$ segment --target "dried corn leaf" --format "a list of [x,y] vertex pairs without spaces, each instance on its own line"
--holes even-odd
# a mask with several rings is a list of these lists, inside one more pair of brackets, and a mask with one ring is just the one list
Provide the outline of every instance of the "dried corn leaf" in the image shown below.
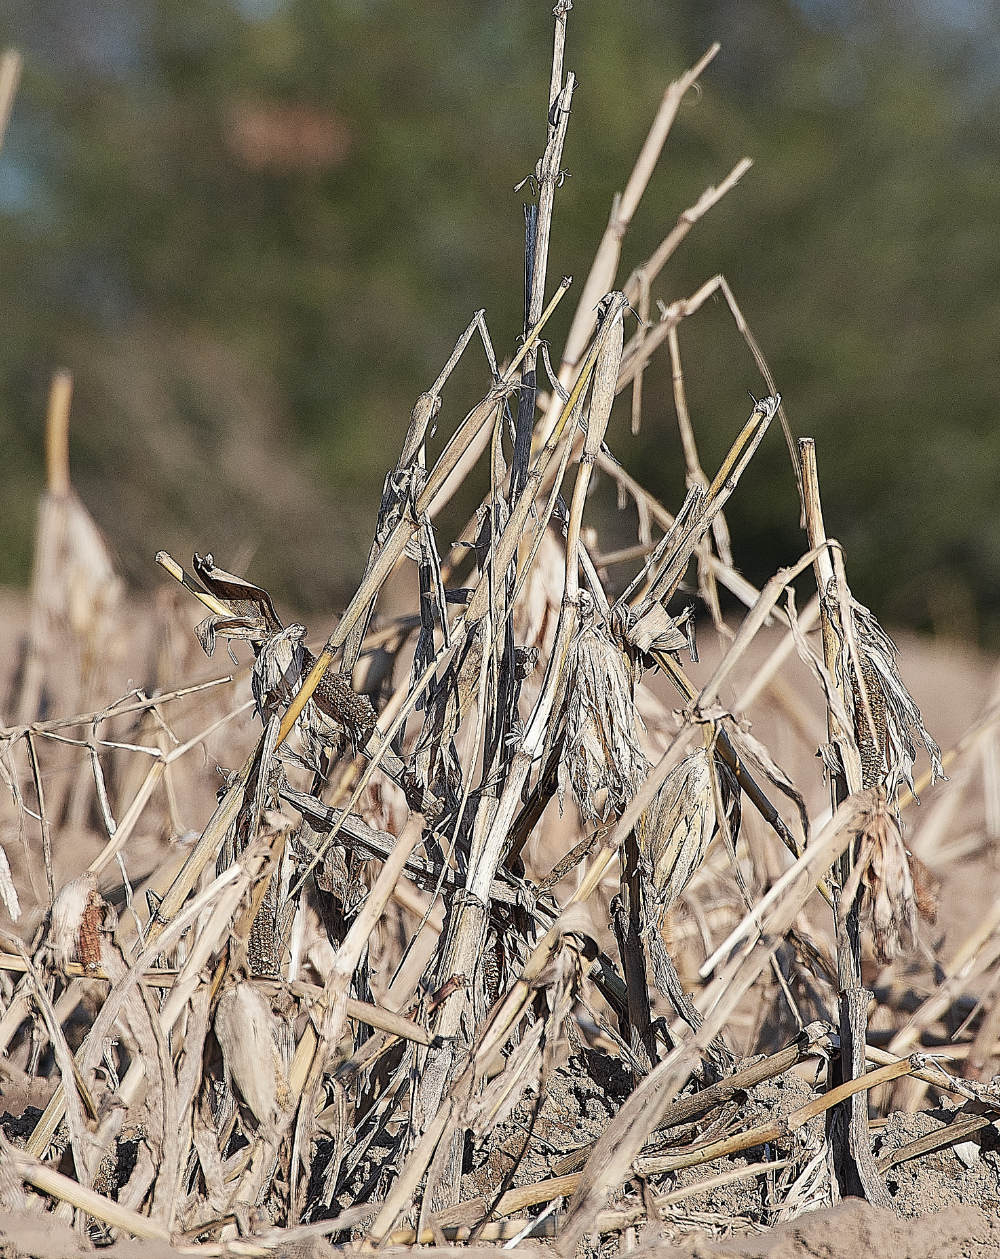
[[196,553],[192,561],[197,575],[209,593],[228,604],[236,615],[246,618],[248,622],[256,622],[261,628],[263,638],[281,629],[281,623],[268,593],[246,579],[216,567],[211,552],[203,557]]
[[636,829],[640,853],[649,881],[658,918],[667,912],[681,894],[702,862],[717,825],[708,752],[701,747],[688,755],[666,778],[649,807],[642,816]]
[[864,818],[858,834],[858,846],[854,868],[844,888],[840,912],[845,915],[860,890],[862,896],[861,909],[871,926],[876,955],[883,964],[891,961],[901,946],[914,939],[918,914],[932,921],[937,909],[925,868],[906,849],[899,826],[888,807],[884,793],[879,789],[874,808]]
[[628,641],[645,654],[654,651],[677,652],[689,647],[693,640],[683,627],[688,618],[688,612],[678,618],[671,617],[659,602],[654,602],[638,619],[630,617],[630,623],[625,633]]

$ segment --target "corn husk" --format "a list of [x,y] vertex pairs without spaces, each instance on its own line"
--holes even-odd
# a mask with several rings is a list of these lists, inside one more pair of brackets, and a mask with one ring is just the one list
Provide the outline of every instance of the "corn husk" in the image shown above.
[[[82,952],[92,953],[89,947],[91,933],[89,929],[93,901],[96,896],[97,880],[94,874],[87,872],[60,889],[52,905],[48,938],[48,944],[57,965],[64,967],[68,962],[78,960],[83,961]],[[86,940],[81,949],[81,936],[85,936]]]
[[2,846],[0,846],[0,899],[3,903],[11,920],[16,923],[22,913],[20,903],[7,856]]
[[[895,644],[869,609],[850,597],[850,614],[859,657],[859,666],[868,700],[867,708],[855,673],[851,666],[847,641],[843,638],[838,666],[841,677],[851,680],[843,689],[861,756],[863,787],[883,786],[889,800],[894,801],[900,788],[905,784],[912,790],[916,751],[914,734],[919,738],[931,762],[932,782],[945,778],[940,748],[925,727],[918,708],[899,674]],[[826,598],[833,610],[837,610],[837,598],[832,589]],[[839,625],[839,616],[830,617],[835,628]]]
[[662,918],[679,897],[702,862],[717,825],[711,778],[712,771],[708,752],[702,747],[691,753],[668,776],[637,826],[640,855],[646,866],[658,917]]
[[241,982],[228,989],[219,1000],[214,1023],[216,1037],[222,1050],[226,1077],[236,1086],[263,1132],[270,1138],[278,1131],[290,1108],[292,1100],[288,1078],[288,1067],[281,1050],[284,1037],[268,1002],[252,984]]
[[[590,821],[605,821],[611,813],[621,813],[642,784],[650,767],[640,744],[642,722],[634,703],[632,667],[603,625],[592,623],[579,632],[571,648],[566,723],[566,744],[559,772],[561,791],[569,781],[584,817]],[[581,595],[581,610],[586,596]]]

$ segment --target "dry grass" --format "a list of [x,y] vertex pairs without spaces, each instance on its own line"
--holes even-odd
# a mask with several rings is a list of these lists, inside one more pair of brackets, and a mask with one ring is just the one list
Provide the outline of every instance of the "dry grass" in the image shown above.
[[[558,6],[548,131],[529,228],[525,340],[501,372],[480,311],[431,390],[417,401],[399,462],[388,474],[365,577],[318,655],[301,625],[284,626],[265,590],[197,555],[191,577],[166,554],[159,560],[191,593],[163,592],[148,686],[115,691],[121,647],[135,633],[101,539],[71,489],[65,453],[71,382],[57,377],[49,414],[49,485],[41,506],[30,632],[0,749],[5,792],[0,893],[12,924],[0,955],[3,1206],[51,1209],[102,1243],[121,1233],[162,1240],[189,1254],[263,1254],[317,1231],[363,1247],[545,1238],[567,1256],[586,1238],[672,1218],[686,1197],[746,1176],[779,1186],[758,1225],[861,1191],[872,1201],[889,1201],[869,1137],[867,1095],[914,1106],[927,1088],[968,1101],[981,1127],[1000,1112],[1000,1097],[983,1085],[1000,1033],[1000,912],[982,923],[941,969],[917,922],[933,914],[933,886],[898,819],[912,795],[916,734],[940,776],[941,758],[901,680],[891,640],[850,594],[840,546],[824,535],[814,449],[794,442],[765,362],[721,275],[625,339],[631,303],[648,315],[652,283],[674,248],[747,168],[746,162],[684,214],[648,264],[615,291],[619,246],[683,97],[715,50],[670,88],[590,273],[549,395],[535,385],[544,328],[568,281],[545,302],[548,240],[574,81],[561,67],[568,6]],[[770,391],[734,429],[732,451],[711,479],[702,469],[685,398],[678,329],[714,292],[724,295]],[[733,568],[723,508],[775,417],[784,428],[810,534],[807,553],[758,592]],[[667,341],[691,489],[675,517],[625,474],[604,442],[613,398],[631,383],[634,427],[640,424],[642,368]],[[638,505],[642,568],[617,599],[583,517],[595,468]],[[494,367],[483,400],[459,423],[436,465],[427,468],[425,438],[455,363],[478,332]],[[832,804],[817,805],[813,783],[794,782],[740,716],[761,693],[770,694],[794,744],[820,744]],[[478,457],[489,459],[490,491],[453,552],[440,556],[432,521]],[[826,1087],[785,1111],[744,1123],[733,1099],[770,1079],[798,1080],[808,1062]],[[968,1079],[953,1077],[922,1053],[981,975],[982,1009],[966,1010]],[[927,978],[926,995],[905,1021],[886,995],[870,1023],[864,976],[904,963]],[[694,618],[679,607],[689,571],[725,645],[699,684],[681,658],[695,647]],[[196,635],[206,652],[237,640],[253,663],[208,679],[184,614],[191,594],[209,610]],[[750,1151],[760,1156],[672,1192],[662,1176]],[[805,661],[830,723],[817,739],[800,686],[781,679]],[[415,573],[411,616],[377,616],[388,579]],[[996,731],[990,705],[951,758],[960,770]],[[820,596],[797,616],[792,582],[813,566]],[[720,584],[748,607],[735,633],[720,618]],[[947,843],[947,821],[934,816],[925,861]],[[585,1086],[605,1105],[598,1122],[578,1100]],[[762,657],[758,635],[770,623],[782,632]],[[208,824],[190,825],[219,788]]]

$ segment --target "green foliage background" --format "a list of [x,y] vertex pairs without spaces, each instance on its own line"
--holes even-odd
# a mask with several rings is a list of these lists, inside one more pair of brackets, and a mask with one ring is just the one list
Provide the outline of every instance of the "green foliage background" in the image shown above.
[[[0,37],[25,51],[26,72],[0,169],[0,483],[3,505],[0,581],[25,582],[29,570],[48,374],[59,364],[74,369],[74,479],[134,582],[153,582],[152,551],[210,549],[229,567],[252,556],[251,573],[302,608],[336,607],[361,569],[385,470],[395,458],[414,397],[429,385],[472,311],[483,305],[500,356],[513,350],[522,314],[523,193],[513,193],[542,150],[552,7],[537,0],[238,0],[8,0],[0,14]],[[795,431],[816,436],[828,527],[845,544],[855,591],[887,620],[992,642],[1000,636],[1000,446],[995,437],[999,393],[1000,257],[996,136],[998,17],[990,5],[757,0],[576,0],[565,62],[579,77],[556,212],[550,275],[584,279],[615,193],[622,188],[665,86],[718,37],[724,49],[684,105],[624,249],[622,278],[654,248],[682,210],[746,154],[756,163],[737,190],[700,223],[663,274],[653,295],[669,302],[723,271],[769,359]],[[724,306],[713,304],[681,328],[688,389],[705,468],[715,466],[762,385]],[[773,433],[728,509],[740,566],[757,582],[802,552],[796,500],[783,442]],[[637,476],[675,507],[684,489],[666,362],[657,361],[647,377],[642,434],[629,435],[626,398],[610,442]],[[323,163],[253,164],[232,139],[242,109],[311,108],[347,141],[346,153]],[[447,390],[439,440],[487,384],[484,363],[470,357]],[[440,526],[446,542],[460,525],[468,498]],[[616,524],[612,504],[600,519],[610,546]],[[550,340],[560,346],[568,308]]]

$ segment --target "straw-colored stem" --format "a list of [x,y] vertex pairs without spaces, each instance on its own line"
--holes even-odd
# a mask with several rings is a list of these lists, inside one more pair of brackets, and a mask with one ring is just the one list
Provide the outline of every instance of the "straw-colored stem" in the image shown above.
[[148,710],[179,698],[184,698],[232,682],[233,676],[225,676],[132,702],[109,706],[101,710],[34,723],[29,726],[0,727],[0,739],[15,740],[23,737],[30,730],[33,734],[46,735],[65,728],[77,726],[89,726],[101,721]]
[[771,1122],[746,1129],[729,1137],[675,1153],[636,1160],[636,1169],[645,1176],[680,1170],[730,1156],[745,1150],[789,1137],[812,1119],[857,1094],[912,1073],[917,1062],[903,1059],[890,1065],[879,1068],[856,1079],[852,1079],[820,1096],[786,1116]]
[[46,422],[46,485],[49,493],[60,497],[66,495],[71,488],[68,438],[73,382],[72,374],[64,368],[53,373],[50,389]]
[[685,318],[693,314],[719,290],[722,276],[717,274],[703,283],[690,297],[672,302],[661,315],[661,319],[638,340],[634,337],[625,346],[622,368],[618,383],[618,392],[622,392],[638,372],[643,369],[657,349],[667,340],[671,328],[676,326]]
[[[625,294],[630,304],[638,301],[641,288],[649,285],[694,224],[736,184],[752,163],[744,158],[717,188],[709,187],[698,201],[681,214],[675,227],[651,258],[633,274],[625,288]],[[629,343],[618,385],[619,393],[643,371],[653,353],[669,333],[669,329],[694,312],[719,288],[723,276],[719,275],[709,280],[691,298],[673,303],[659,323],[647,333],[645,326]],[[574,378],[575,365],[595,323],[581,319],[578,335],[586,331],[578,348],[568,342],[560,372],[560,382],[565,389]],[[539,428],[536,441],[544,440],[561,408],[558,396],[553,392],[548,410]],[[595,287],[591,306],[596,304],[597,291]],[[617,257],[613,257],[614,266],[617,270]],[[570,362],[570,354],[576,357]],[[608,266],[612,260],[609,253]],[[605,287],[610,287],[610,278]]]
[[111,862],[122,849],[130,836],[152,794],[163,775],[166,768],[165,759],[153,761],[139,789],[106,846],[88,867],[88,873],[97,875]]
[[[643,267],[650,281],[659,273],[695,224],[736,185],[753,164],[749,158],[743,158],[718,186],[707,188],[696,203],[682,212],[674,228],[660,244]],[[626,286],[626,293],[630,300],[637,292],[638,279],[634,275]]]
[[229,828],[235,821],[242,806],[247,786],[254,771],[264,736],[249,757],[221,800],[197,843],[159,905],[148,926],[147,943],[152,944],[180,910],[204,869],[214,860]]
[[947,1149],[967,1140],[976,1132],[996,1123],[996,1112],[985,1115],[975,1115],[953,1119],[943,1127],[911,1141],[883,1156],[877,1161],[877,1170],[882,1174],[901,1163],[938,1150]]
[[[597,457],[597,466],[617,484],[619,488],[643,504],[657,525],[666,533],[673,527],[676,518],[623,469],[612,456],[602,450]],[[714,578],[747,607],[751,606],[759,593],[756,588],[734,569],[728,566],[720,559],[713,555],[710,560]]]
[[168,1243],[172,1237],[165,1226],[123,1206],[84,1186],[43,1163],[25,1156],[21,1151],[11,1150],[11,1164],[16,1172],[24,1181],[45,1194],[67,1203],[112,1227],[121,1229],[135,1237]]
[[[476,312],[472,320],[456,344],[450,356],[429,392],[420,395],[414,408],[396,468],[396,478],[404,477],[411,472],[418,458],[423,461],[422,450],[429,424],[439,411],[441,403],[440,392],[463,354],[476,330],[480,331],[490,356],[491,368],[496,376],[495,365],[484,319],[485,312],[481,309]],[[366,630],[374,604],[374,599],[364,614],[356,621],[343,645],[340,673],[349,678],[357,662]],[[366,577],[375,564],[381,545],[377,536],[373,541],[366,569]],[[453,471],[453,475],[472,452],[478,459],[477,443],[473,443]],[[432,507],[436,510],[446,487],[442,488]]]
[[655,168],[682,100],[720,50],[721,45],[715,42],[691,69],[668,86],[622,195],[615,201],[608,224],[581,294],[563,353],[563,367],[574,367],[582,355],[596,325],[596,307],[601,296],[612,288],[618,268],[622,242]]
[[0,152],[2,149],[21,76],[22,60],[20,53],[13,49],[7,49],[0,58]]
[[38,806],[44,864],[50,909],[55,899],[55,888],[52,853],[51,822],[46,809],[43,781],[34,740],[29,730],[25,737]]
[[215,596],[206,591],[165,551],[160,550],[155,557],[155,562],[163,568],[201,602],[210,611],[215,615],[229,617],[233,616],[232,609]]

